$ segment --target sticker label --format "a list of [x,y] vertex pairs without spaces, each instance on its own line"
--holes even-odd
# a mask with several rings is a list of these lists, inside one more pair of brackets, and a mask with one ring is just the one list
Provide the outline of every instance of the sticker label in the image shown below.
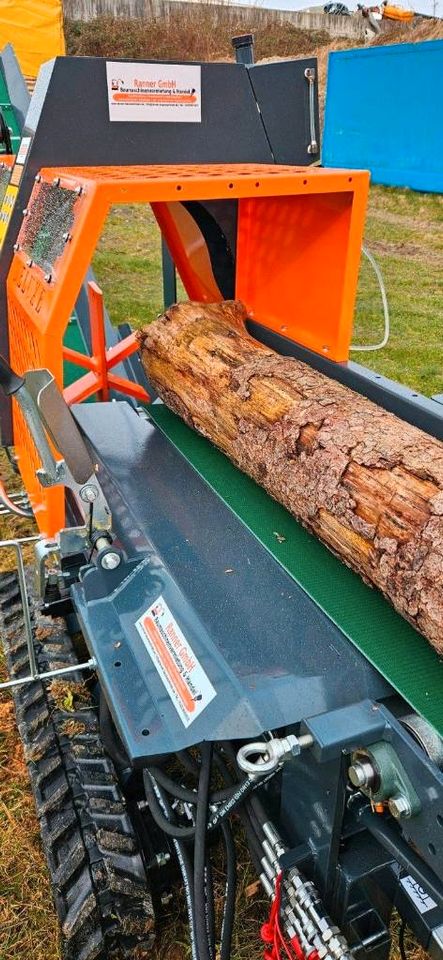
[[31,136],[27,136],[22,138],[16,158],[16,164],[23,166],[25,162],[29,149],[31,142]]
[[107,85],[110,121],[169,122],[201,122],[201,66],[165,64],[106,62]]
[[142,615],[135,625],[154,665],[185,727],[189,727],[215,697],[216,692],[203,668],[196,657],[190,645],[162,596],[160,596]]
[[409,874],[400,881],[406,892],[421,914],[423,914],[435,908],[437,904],[427,892],[424,888],[420,886],[416,880]]
[[9,224],[15,204],[18,192],[18,187],[9,184],[5,192],[2,205],[0,211],[0,249],[3,244]]

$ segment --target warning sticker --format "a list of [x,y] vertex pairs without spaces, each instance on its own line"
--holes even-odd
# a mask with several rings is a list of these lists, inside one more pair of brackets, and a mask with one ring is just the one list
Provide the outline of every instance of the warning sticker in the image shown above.
[[31,137],[27,136],[22,138],[20,143],[18,152],[16,158],[16,164],[23,166],[25,162],[29,149],[31,142]]
[[18,188],[10,184],[7,188],[5,193],[0,211],[0,249],[3,244],[9,224],[14,208],[18,192]]
[[216,696],[216,692],[204,670],[162,596],[160,596],[139,619],[135,625],[169,695],[185,727],[189,726],[202,712]]
[[420,913],[423,914],[435,908],[437,904],[422,886],[410,875],[408,875],[400,880],[401,884],[402,885]]
[[201,66],[158,63],[128,63],[111,61],[106,64],[109,111],[110,121],[171,122],[201,122]]

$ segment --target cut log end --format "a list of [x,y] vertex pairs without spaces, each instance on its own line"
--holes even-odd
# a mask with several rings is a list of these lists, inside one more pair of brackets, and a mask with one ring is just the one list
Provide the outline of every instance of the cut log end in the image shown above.
[[242,470],[251,476],[359,575],[383,592],[396,609],[443,654],[443,444],[299,361],[282,357],[254,340],[246,331],[246,309],[238,300],[212,304],[192,303],[176,304],[138,334],[143,364],[149,379],[165,403],[195,429],[214,442]]

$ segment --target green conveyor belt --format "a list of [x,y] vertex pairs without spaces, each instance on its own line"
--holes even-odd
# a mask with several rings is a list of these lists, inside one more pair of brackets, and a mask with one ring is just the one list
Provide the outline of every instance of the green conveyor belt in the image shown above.
[[443,662],[423,637],[398,615],[377,590],[373,590],[336,558],[313,536],[308,533],[284,508],[274,501],[252,480],[232,465],[229,460],[210,443],[190,429],[163,404],[155,404],[148,407],[149,416],[210,486],[251,531],[281,565],[416,711],[426,718],[443,737]]

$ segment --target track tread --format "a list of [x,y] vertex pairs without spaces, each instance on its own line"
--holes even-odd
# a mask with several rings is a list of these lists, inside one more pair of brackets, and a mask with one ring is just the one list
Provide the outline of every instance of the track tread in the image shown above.
[[[54,901],[61,924],[64,960],[118,960],[133,957],[144,960],[150,956],[153,937],[153,907],[137,842],[112,762],[105,753],[100,737],[97,717],[80,672],[74,672],[62,679],[62,685],[40,680],[13,690],[18,725],[34,795],[44,849],[50,872]],[[29,673],[20,593],[16,576],[9,573],[0,576],[0,624],[9,673],[13,679]],[[35,649],[40,671],[77,663],[72,642],[61,621],[39,616],[34,606],[33,615]],[[75,709],[75,698],[81,692],[80,709]]]

